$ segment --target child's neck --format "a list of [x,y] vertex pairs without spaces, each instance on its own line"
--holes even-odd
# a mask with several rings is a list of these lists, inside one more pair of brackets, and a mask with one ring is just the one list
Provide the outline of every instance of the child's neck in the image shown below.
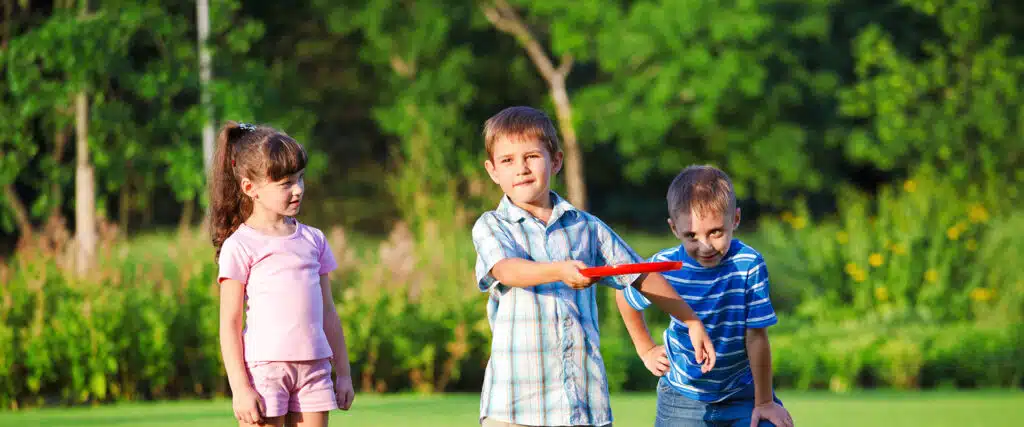
[[245,224],[250,227],[265,234],[281,236],[286,236],[292,234],[297,226],[297,221],[290,217],[267,211],[262,209],[254,208],[253,213],[246,219]]
[[547,194],[540,200],[527,203],[521,203],[513,202],[513,204],[524,210],[534,217],[541,221],[542,223],[547,224],[552,215],[553,209],[553,205],[549,196]]

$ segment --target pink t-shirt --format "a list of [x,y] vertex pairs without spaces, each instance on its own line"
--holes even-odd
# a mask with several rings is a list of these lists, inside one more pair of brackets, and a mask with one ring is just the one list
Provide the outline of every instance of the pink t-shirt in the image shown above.
[[321,230],[297,222],[296,231],[290,236],[269,236],[243,224],[223,243],[219,260],[218,284],[225,279],[233,279],[245,284],[246,324],[243,336],[245,361],[301,361],[327,358],[333,355],[323,327],[323,300],[319,277],[335,269],[337,264]]

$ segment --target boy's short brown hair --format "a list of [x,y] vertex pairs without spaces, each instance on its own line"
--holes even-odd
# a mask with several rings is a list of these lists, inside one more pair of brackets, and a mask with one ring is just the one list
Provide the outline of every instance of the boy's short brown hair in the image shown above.
[[552,156],[560,151],[558,135],[552,122],[545,113],[532,107],[522,106],[515,106],[506,108],[490,118],[485,123],[483,132],[488,159],[493,159],[493,147],[496,141],[502,137],[525,140],[539,140],[545,145]]
[[676,176],[670,185],[667,194],[668,209],[670,217],[674,219],[680,214],[689,214],[694,211],[700,216],[718,213],[727,216],[736,209],[736,198],[734,188],[730,178],[724,171],[709,165],[693,165],[686,168]]

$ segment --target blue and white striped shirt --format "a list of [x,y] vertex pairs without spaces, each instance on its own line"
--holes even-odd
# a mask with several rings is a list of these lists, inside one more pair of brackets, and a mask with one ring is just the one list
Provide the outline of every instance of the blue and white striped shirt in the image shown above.
[[[693,399],[706,402],[722,401],[753,382],[749,359],[745,346],[745,331],[749,328],[765,328],[778,322],[769,297],[768,271],[762,255],[738,239],[734,239],[727,254],[716,267],[704,268],[688,255],[682,246],[663,250],[652,257],[651,261],[683,261],[683,269],[662,273],[701,319],[716,349],[716,365],[710,372],[702,374],[689,339],[687,326],[673,317],[664,335],[666,354],[670,361],[670,370],[666,378],[669,384],[682,394]],[[643,310],[652,303],[634,288],[627,288],[624,292],[627,301],[634,309]]]
[[[590,266],[612,265],[639,262],[644,260],[630,248],[604,223],[590,214],[579,211],[552,191],[553,212],[546,225],[504,197],[496,210],[484,213],[474,225],[472,234],[477,253],[476,276],[480,291],[489,292],[487,311],[492,334],[491,355],[487,366],[481,395],[480,418],[533,426],[606,425],[612,422],[605,368],[599,349],[598,314],[594,287],[576,291],[560,281],[526,288],[504,286],[491,275],[492,267],[505,258],[519,258],[540,262],[579,260]],[[638,274],[603,278],[599,283],[618,289],[629,287]]]

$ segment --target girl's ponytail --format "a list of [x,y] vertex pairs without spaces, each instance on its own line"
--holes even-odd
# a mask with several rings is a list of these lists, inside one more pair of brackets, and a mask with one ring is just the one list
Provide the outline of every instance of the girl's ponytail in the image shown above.
[[210,180],[210,229],[212,242],[216,252],[215,258],[219,259],[220,250],[223,243],[244,221],[252,213],[252,202],[242,193],[236,167],[236,158],[235,146],[248,130],[245,126],[229,120],[220,131],[217,139]]

